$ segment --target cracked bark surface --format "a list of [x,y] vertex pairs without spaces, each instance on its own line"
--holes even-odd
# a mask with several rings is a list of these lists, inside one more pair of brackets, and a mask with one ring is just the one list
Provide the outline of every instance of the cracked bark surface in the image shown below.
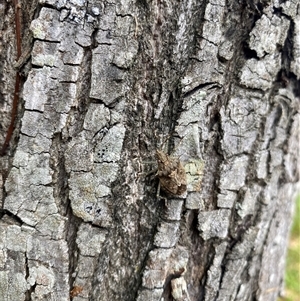
[[[109,300],[161,300],[274,301],[283,291],[283,279],[286,250],[295,194],[299,189],[300,11],[299,1],[249,1],[245,2],[217,0],[152,1],[49,0],[20,2],[22,19],[22,52],[30,51],[31,57],[19,71],[23,77],[17,121],[7,154],[0,158],[1,177],[0,242],[0,301],[55,300],[60,301]],[[14,8],[11,0],[0,5],[1,32],[0,41],[1,72],[0,91],[0,141],[3,145],[9,122],[15,75]],[[180,158],[187,175],[187,193],[179,197],[162,194],[168,201],[156,200],[157,179],[147,174],[155,168],[155,149],[161,149]]]

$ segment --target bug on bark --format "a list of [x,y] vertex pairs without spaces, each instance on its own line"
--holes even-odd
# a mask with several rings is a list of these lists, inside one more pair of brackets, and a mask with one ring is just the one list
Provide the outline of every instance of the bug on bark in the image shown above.
[[159,194],[160,188],[166,192],[170,194],[175,196],[179,196],[186,192],[187,188],[187,182],[185,170],[183,166],[178,157],[172,157],[160,150],[156,150],[156,156],[158,167],[157,176],[159,179],[159,185],[157,193],[157,197],[160,198]]

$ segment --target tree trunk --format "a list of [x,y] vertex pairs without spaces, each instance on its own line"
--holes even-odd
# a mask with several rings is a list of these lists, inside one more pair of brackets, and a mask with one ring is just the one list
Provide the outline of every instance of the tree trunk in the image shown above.
[[[216,0],[150,1],[50,0],[24,1],[18,4],[8,1],[0,5],[1,26],[1,141],[3,145],[1,161],[2,208],[0,214],[0,300],[56,300],[99,300],[178,301],[275,300],[282,291],[285,256],[293,206],[293,197],[299,186],[299,143],[300,51],[300,9],[298,0],[276,1],[228,1]],[[163,162],[156,176],[149,172],[157,168],[155,153],[157,149],[170,154],[170,161]],[[21,24],[21,35],[14,33],[19,19]],[[17,120],[12,119],[10,111],[18,109]],[[22,52],[18,53],[18,42],[22,37]],[[16,77],[20,79],[20,88],[14,88]],[[180,190],[171,191],[169,180]],[[155,195],[160,180],[160,196]],[[14,128],[12,135],[6,133]]]

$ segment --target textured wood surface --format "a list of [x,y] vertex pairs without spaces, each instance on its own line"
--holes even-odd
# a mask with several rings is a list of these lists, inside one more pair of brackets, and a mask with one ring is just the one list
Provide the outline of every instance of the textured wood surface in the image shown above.
[[[160,1],[41,0],[37,1],[21,1],[23,55],[29,49],[31,55],[22,66],[21,100],[14,132],[5,156],[0,158],[1,177],[0,242],[0,301],[52,300],[59,301],[163,300],[248,301],[275,301],[282,288],[286,247],[293,208],[293,198],[299,186],[300,9],[298,1],[200,1],[196,0]],[[14,86],[16,58],[13,2],[5,1],[0,7],[0,56],[2,64],[0,68],[0,144],[4,143],[9,122]],[[146,176],[155,166],[155,153],[169,136],[166,152],[179,159],[186,174],[186,194],[168,196],[168,206],[155,198],[158,180]]]

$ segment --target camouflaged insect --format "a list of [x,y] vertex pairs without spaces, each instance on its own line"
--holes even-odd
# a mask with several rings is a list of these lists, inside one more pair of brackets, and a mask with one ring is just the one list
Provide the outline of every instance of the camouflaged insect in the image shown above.
[[158,169],[157,173],[160,183],[160,187],[165,191],[173,195],[181,195],[186,191],[187,187],[187,183],[185,170],[178,157],[171,157],[166,154],[162,151],[156,149],[156,157],[158,165]]

